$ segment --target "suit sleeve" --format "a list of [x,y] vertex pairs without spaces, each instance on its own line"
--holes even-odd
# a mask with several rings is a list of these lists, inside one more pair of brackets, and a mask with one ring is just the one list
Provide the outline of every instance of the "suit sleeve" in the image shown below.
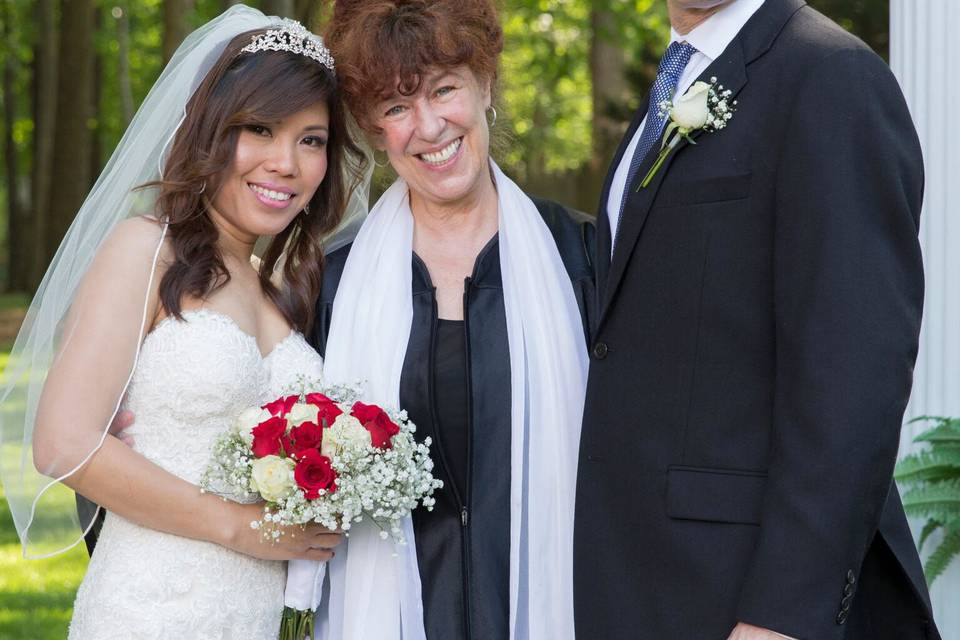
[[[869,50],[850,49],[832,53],[810,69],[799,87],[777,167],[774,249],[774,289],[776,333],[775,393],[769,471],[758,544],[740,592],[739,620],[798,638],[842,639],[845,608],[854,605],[858,572],[877,529],[891,480],[905,407],[909,397],[922,314],[923,271],[917,235],[923,184],[923,169],[918,140],[900,90],[888,67]],[[848,582],[855,595],[843,601]]]

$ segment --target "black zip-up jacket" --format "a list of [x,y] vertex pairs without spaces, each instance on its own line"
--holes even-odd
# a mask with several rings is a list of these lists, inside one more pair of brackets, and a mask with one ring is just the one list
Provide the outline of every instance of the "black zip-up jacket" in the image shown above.
[[[413,254],[413,324],[401,376],[400,401],[417,427],[418,440],[430,436],[435,443],[431,450],[437,477],[444,482],[432,511],[419,510],[414,513],[414,528],[421,579],[426,631],[429,640],[492,640],[509,638],[510,458],[510,364],[500,267],[498,237],[494,237],[476,258],[472,276],[465,281],[464,310],[468,372],[468,453],[467,486],[462,496],[452,481],[450,467],[441,452],[442,432],[438,431],[433,358],[438,320],[435,291],[425,264]],[[584,325],[584,337],[586,345],[595,308],[593,264],[594,228],[591,219],[549,201],[533,199],[554,238],[576,296]],[[328,255],[311,344],[324,355],[334,299],[350,246]]]

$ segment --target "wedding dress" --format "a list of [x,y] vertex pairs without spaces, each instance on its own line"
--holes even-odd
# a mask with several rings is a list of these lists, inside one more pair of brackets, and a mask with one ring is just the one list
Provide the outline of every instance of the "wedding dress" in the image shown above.
[[[184,538],[142,527],[109,512],[76,599],[69,640],[159,639],[168,640],[276,640],[280,625],[287,563],[254,559],[213,543]],[[123,405],[135,414],[136,424],[127,431],[135,439],[135,450],[169,472],[198,486],[217,436],[231,427],[236,416],[245,408],[277,398],[300,375],[320,378],[323,361],[298,332],[292,332],[264,357],[254,337],[243,332],[229,316],[207,310],[184,311],[184,321],[166,318],[144,339],[138,363]]]

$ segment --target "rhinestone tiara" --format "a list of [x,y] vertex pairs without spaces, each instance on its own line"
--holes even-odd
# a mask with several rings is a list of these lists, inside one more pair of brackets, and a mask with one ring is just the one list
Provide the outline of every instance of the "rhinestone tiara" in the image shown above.
[[263,34],[253,36],[250,43],[240,51],[248,53],[255,53],[261,51],[285,51],[305,56],[320,63],[332,71],[334,70],[334,59],[320,37],[312,33],[296,20],[284,18]]

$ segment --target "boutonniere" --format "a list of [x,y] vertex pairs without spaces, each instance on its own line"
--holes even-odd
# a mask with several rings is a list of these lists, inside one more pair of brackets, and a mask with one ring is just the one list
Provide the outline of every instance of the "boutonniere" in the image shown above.
[[712,77],[709,82],[697,81],[675,104],[670,100],[665,100],[659,106],[660,118],[669,118],[670,122],[665,129],[660,152],[656,161],[644,178],[638,189],[647,187],[668,156],[684,138],[691,144],[696,144],[691,135],[694,131],[702,130],[708,132],[718,131],[726,127],[736,109],[736,101],[729,101],[732,92],[717,84],[717,77]]

